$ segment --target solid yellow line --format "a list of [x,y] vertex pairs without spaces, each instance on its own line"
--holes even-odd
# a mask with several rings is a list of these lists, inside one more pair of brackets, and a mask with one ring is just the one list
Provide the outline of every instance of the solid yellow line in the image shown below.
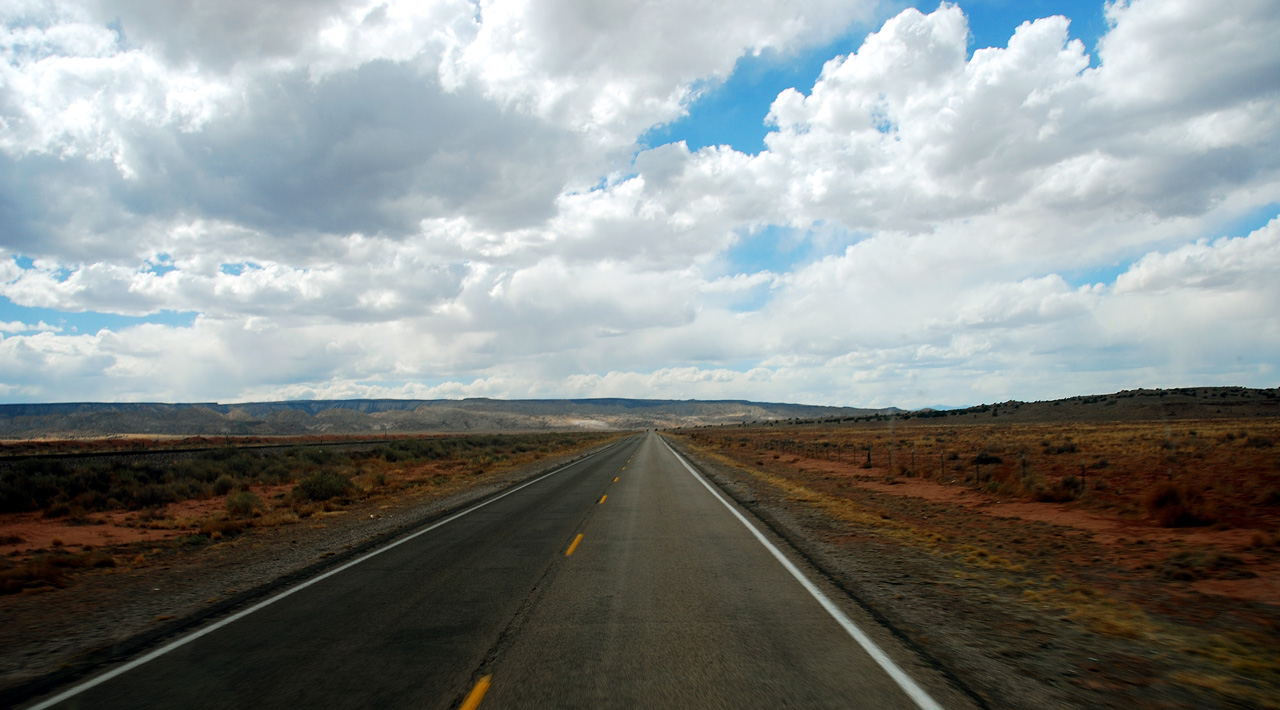
[[460,710],[476,710],[489,687],[491,683],[492,675],[485,675],[477,682],[460,707]]
[[604,503],[607,498],[607,494],[603,495],[602,495],[601,499],[597,503],[600,504]]
[[583,534],[578,534],[566,551],[565,556],[571,556],[583,538]]

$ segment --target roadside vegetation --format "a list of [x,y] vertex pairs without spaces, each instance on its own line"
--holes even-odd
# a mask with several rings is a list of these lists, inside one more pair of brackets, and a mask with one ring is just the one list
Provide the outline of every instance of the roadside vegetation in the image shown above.
[[735,458],[761,467],[781,466],[802,460],[834,462],[858,467],[863,480],[889,482],[914,478],[973,489],[1000,498],[1075,504],[1131,516],[1141,515],[1164,527],[1201,526],[1275,528],[1280,521],[1280,419],[1123,422],[1079,424],[971,424],[951,425],[889,420],[848,425],[826,423],[685,430],[691,440],[734,454]]
[[[1038,625],[990,629],[986,640],[1029,675],[1055,672],[1033,667],[1046,633],[1057,628],[1083,639],[1077,667],[1064,667],[1066,682],[1104,684],[1130,689],[1150,707],[1179,707],[1189,699],[1203,707],[1280,707],[1280,493],[1280,419],[1254,419],[1035,424],[872,421],[852,423],[779,423],[763,426],[688,429],[676,433],[696,451],[742,470],[789,505],[809,510],[832,523],[817,534],[829,544],[853,550],[875,549],[891,558],[896,545],[928,558],[938,576],[921,582],[932,588],[945,583],[966,589],[965,596],[1042,618]],[[1110,666],[1091,660],[1106,657],[1128,659]],[[1172,688],[1163,702],[1158,687]],[[1066,636],[1050,642],[1064,649]]]
[[130,545],[67,544],[55,536],[47,545],[32,547],[18,530],[20,520],[62,527],[68,540],[76,532],[106,526],[137,531],[160,531],[166,544],[190,548],[236,536],[252,528],[284,525],[393,497],[442,495],[484,481],[487,476],[546,457],[565,454],[613,438],[613,433],[542,433],[403,438],[377,443],[362,442],[259,448],[224,446],[180,454],[162,453],[84,458],[32,457],[0,464],[0,547],[12,550],[0,560],[0,595],[67,586],[78,571],[113,568],[136,558]]

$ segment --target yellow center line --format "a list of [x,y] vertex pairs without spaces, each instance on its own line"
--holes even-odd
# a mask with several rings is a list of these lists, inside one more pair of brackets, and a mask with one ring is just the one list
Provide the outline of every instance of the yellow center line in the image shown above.
[[572,542],[568,548],[565,553],[566,557],[572,555],[583,538],[583,534],[578,534]]
[[460,707],[460,710],[476,710],[489,687],[491,683],[492,675],[485,675],[477,682]]
[[602,495],[601,499],[597,503],[600,504],[604,503],[607,498],[607,494],[603,495]]
[[619,481],[619,477],[615,477],[613,480],[614,482],[618,482]]

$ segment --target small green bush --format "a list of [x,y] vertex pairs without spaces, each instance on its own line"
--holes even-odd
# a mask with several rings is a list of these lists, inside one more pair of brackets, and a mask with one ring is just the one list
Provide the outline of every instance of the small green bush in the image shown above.
[[240,484],[236,479],[229,475],[224,474],[219,476],[213,483],[213,491],[215,495],[226,495],[239,488]]
[[161,507],[171,503],[177,502],[182,499],[171,485],[159,484],[148,484],[132,491],[132,495],[129,504],[129,508],[137,510]]
[[314,501],[323,501],[343,496],[352,488],[350,478],[334,471],[320,470],[309,475],[300,480],[293,489],[293,496],[300,499]]
[[235,517],[250,517],[256,510],[264,509],[264,504],[261,498],[251,491],[244,490],[229,494],[226,503],[227,513]]

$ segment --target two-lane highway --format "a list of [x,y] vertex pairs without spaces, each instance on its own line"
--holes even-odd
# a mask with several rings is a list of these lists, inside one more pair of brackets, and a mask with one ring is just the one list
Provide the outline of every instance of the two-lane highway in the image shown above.
[[734,707],[936,707],[932,699],[853,628],[817,591],[811,591],[737,514],[656,435],[640,435],[466,511],[149,655],[36,706],[69,708],[258,707],[377,707],[448,708],[475,701],[482,707]]

